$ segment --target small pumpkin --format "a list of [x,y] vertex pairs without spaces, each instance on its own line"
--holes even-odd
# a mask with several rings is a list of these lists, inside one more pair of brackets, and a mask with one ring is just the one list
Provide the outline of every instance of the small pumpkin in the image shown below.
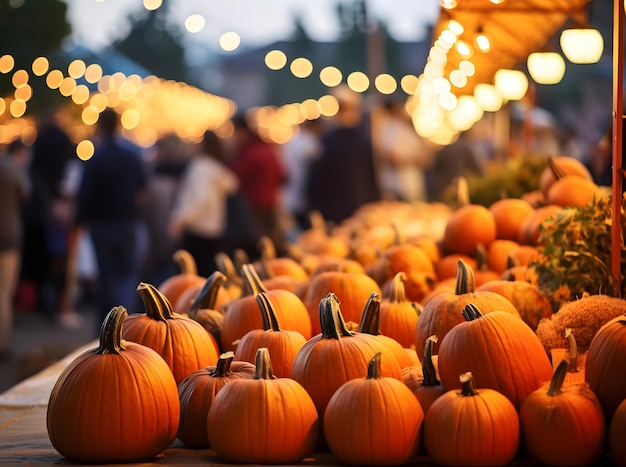
[[211,445],[219,457],[229,462],[238,463],[287,464],[299,462],[312,452],[316,443],[318,432],[318,415],[315,405],[306,391],[299,383],[289,378],[277,378],[273,375],[270,355],[266,348],[259,348],[255,361],[255,375],[253,379],[238,379],[227,384],[216,396],[209,410],[207,418],[207,431]]
[[553,369],[555,370],[562,360],[566,360],[568,364],[564,382],[567,383],[583,383],[585,380],[585,375],[586,353],[579,354],[577,343],[572,331],[571,328],[566,328],[565,335],[569,344],[567,348],[553,348],[550,353]]
[[492,203],[488,208],[494,219],[496,226],[496,239],[517,240],[520,227],[527,217],[533,213],[534,209],[532,205],[526,200],[519,198],[503,198]]
[[196,263],[194,257],[186,250],[180,249],[174,252],[173,257],[174,262],[179,266],[180,272],[169,277],[157,286],[160,292],[175,306],[181,296],[187,289],[195,287],[197,291],[204,283],[206,279],[205,277],[198,275]]
[[214,271],[207,279],[205,283],[188,307],[188,316],[202,325],[202,326],[212,337],[216,348],[219,348],[221,337],[221,331],[224,319],[224,315],[218,308],[218,304],[217,300],[221,289],[224,290],[222,286],[226,280],[226,276],[219,271]]
[[417,385],[413,386],[409,386],[420,403],[425,414],[428,411],[433,402],[447,391],[438,378],[437,374],[437,370],[434,365],[432,351],[433,345],[437,340],[437,336],[432,335],[428,338],[424,346],[422,362],[422,368],[423,380]]
[[176,382],[167,364],[154,350],[139,344],[122,340],[121,330],[128,311],[119,305],[110,311],[102,324],[99,346],[76,357],[60,374],[51,392],[47,407],[46,420],[49,438],[54,448],[67,459],[79,463],[124,463],[148,461],[162,452],[174,441],[179,424],[180,408]]
[[207,420],[208,412],[217,393],[227,384],[236,379],[246,378],[250,379],[255,376],[255,365],[249,362],[235,361],[233,351],[221,354],[216,365],[207,367],[193,372],[178,385],[178,392],[181,406],[180,421],[177,436],[187,447],[202,449],[210,447],[207,431]]
[[387,298],[383,298],[380,305],[380,320],[379,324],[381,333],[394,339],[404,347],[408,348],[414,345],[415,335],[415,328],[422,308],[416,301],[412,301],[407,298],[404,285],[405,285],[406,273],[401,271],[396,274],[392,280],[390,286],[389,294]]
[[377,352],[372,358],[369,363],[366,377],[349,380],[336,390],[324,411],[324,431],[327,442],[331,450],[341,462],[354,465],[403,465],[413,459],[418,453],[424,413],[419,403],[408,388],[399,380],[381,375],[381,353]]
[[616,466],[621,467],[626,466],[626,444],[624,440],[626,436],[626,399],[624,399],[618,406],[614,413],[609,427],[608,438],[608,446],[610,455]]

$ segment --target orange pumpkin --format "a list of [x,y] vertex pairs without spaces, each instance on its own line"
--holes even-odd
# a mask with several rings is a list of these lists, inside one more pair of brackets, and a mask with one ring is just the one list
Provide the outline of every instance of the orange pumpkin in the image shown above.
[[197,321],[179,314],[173,313],[169,300],[152,285],[145,283],[140,283],[137,290],[144,304],[146,313],[142,314],[137,313],[129,315],[125,321],[122,335],[124,339],[142,344],[156,351],[166,362],[174,375],[177,384],[193,372],[207,366],[216,364],[219,354],[212,337]]
[[558,156],[554,157],[549,157],[546,166],[540,174],[539,183],[539,188],[545,199],[546,198],[551,186],[559,179],[568,175],[573,175],[588,180],[592,180],[593,178],[587,167],[581,161],[569,156]]
[[217,393],[227,384],[235,379],[248,378],[253,378],[255,374],[255,365],[249,362],[235,361],[233,351],[221,354],[216,365],[207,367],[192,373],[178,385],[178,391],[181,407],[180,422],[177,437],[188,447],[199,449],[210,448],[207,430],[207,420],[208,412]]
[[563,207],[552,204],[537,207],[534,212],[521,224],[517,240],[522,245],[528,245],[535,246],[539,244],[540,230],[541,224],[548,219],[560,213],[563,209]]
[[180,269],[179,273],[169,277],[157,286],[159,290],[173,305],[177,303],[182,294],[189,288],[200,287],[204,284],[206,278],[197,274],[197,267],[194,258],[187,250],[179,249],[173,254],[173,259],[178,265]]
[[394,339],[403,347],[408,348],[414,345],[415,331],[419,315],[421,312],[421,306],[417,303],[408,299],[405,293],[404,282],[407,275],[403,272],[398,272],[391,281],[388,298],[383,298],[380,305],[380,319],[379,324],[381,333]]
[[306,342],[305,337],[297,331],[291,330],[281,330],[275,311],[268,293],[260,292],[255,297],[259,307],[262,320],[262,329],[254,329],[245,334],[241,339],[236,348],[235,359],[255,363],[257,350],[262,347],[267,348],[272,358],[273,371],[276,377],[289,377],[294,359],[298,352]]
[[550,187],[546,196],[547,203],[564,207],[583,207],[590,203],[594,198],[598,198],[602,196],[602,192],[599,186],[592,180],[586,179],[576,175],[566,175],[555,181]]
[[558,365],[550,382],[530,394],[521,406],[519,414],[524,445],[534,460],[543,465],[589,466],[599,461],[603,454],[605,445],[605,421],[602,408],[596,396],[585,383],[575,383],[563,384],[568,370],[568,361],[562,360]]
[[534,208],[528,201],[518,198],[503,198],[492,203],[488,208],[494,219],[496,226],[496,239],[517,240],[520,227],[527,217],[534,212]]
[[381,376],[381,353],[377,352],[370,360],[366,377],[349,380],[337,389],[330,400],[324,413],[324,431],[327,442],[331,450],[341,462],[354,465],[398,465],[405,464],[412,460],[418,453],[421,430],[424,414],[420,405],[411,392],[400,380]]
[[619,405],[614,413],[609,427],[608,440],[609,453],[615,465],[619,467],[626,466],[626,444],[624,440],[626,436],[626,398]]
[[232,463],[289,464],[299,462],[313,451],[316,443],[318,431],[318,415],[315,405],[303,387],[291,378],[274,378],[269,351],[265,348],[260,348],[255,359],[256,372],[254,379],[240,379],[229,382],[216,396],[207,415],[207,431],[211,445],[219,457]]
[[150,460],[167,448],[175,439],[180,417],[180,404],[175,380],[168,366],[156,352],[145,346],[121,340],[121,330],[128,311],[120,306],[112,309],[103,322],[99,346],[80,355],[63,370],[52,389],[47,408],[47,431],[53,447],[66,458],[76,463],[126,463]]
[[553,368],[555,371],[562,360],[566,360],[568,364],[566,373],[564,383],[583,383],[585,380],[586,353],[579,354],[576,340],[572,332],[571,328],[566,328],[565,335],[568,341],[568,348],[554,348],[550,350],[550,355]]
[[419,385],[413,387],[409,386],[419,402],[424,412],[427,413],[433,402],[447,391],[445,387],[441,383],[437,376],[437,371],[434,365],[432,352],[433,344],[437,342],[437,336],[430,336],[426,341],[423,352],[422,365],[422,370],[423,378]]
[[509,464],[514,458],[518,450],[520,439],[519,416],[513,404],[501,393],[489,388],[476,389],[471,371],[460,375],[461,391],[451,389],[435,400],[425,415],[424,424],[424,445],[432,460],[441,465],[460,466],[501,466]]
[[218,308],[218,298],[221,291],[225,291],[222,285],[226,280],[226,276],[219,271],[214,271],[207,279],[204,285],[196,295],[187,308],[189,317],[201,324],[204,329],[210,334],[213,339],[215,347],[219,348],[221,337],[221,330],[224,319],[224,315]]

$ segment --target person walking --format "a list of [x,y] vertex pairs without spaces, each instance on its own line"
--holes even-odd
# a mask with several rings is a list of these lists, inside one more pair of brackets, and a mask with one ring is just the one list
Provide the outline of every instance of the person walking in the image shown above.
[[85,162],[77,198],[76,220],[79,226],[87,229],[91,238],[97,262],[98,276],[96,327],[98,333],[102,322],[111,308],[122,305],[132,312],[140,311],[133,306],[137,301],[138,272],[141,262],[138,253],[144,250],[138,230],[139,206],[145,202],[146,178],[140,152],[134,145],[120,137],[119,115],[112,109],[108,108],[100,114],[97,126],[98,141],[93,156]]

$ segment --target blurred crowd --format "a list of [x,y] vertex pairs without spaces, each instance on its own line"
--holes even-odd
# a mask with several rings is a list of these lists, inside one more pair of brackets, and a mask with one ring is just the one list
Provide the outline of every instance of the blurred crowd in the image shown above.
[[[36,141],[29,147],[17,140],[0,149],[0,355],[10,354],[12,315],[16,310],[44,312],[51,324],[76,329],[85,325],[77,307],[84,302],[93,303],[99,324],[111,307],[122,303],[130,312],[144,311],[135,290],[140,280],[157,285],[179,270],[172,257],[180,247],[192,253],[200,275],[207,276],[216,269],[215,253],[242,250],[252,259],[259,253],[258,240],[263,236],[271,238],[279,255],[286,252],[287,244],[310,226],[310,212],[319,212],[330,225],[341,223],[363,204],[384,199],[418,202],[442,201],[444,191],[458,175],[479,174],[498,154],[483,138],[464,131],[453,144],[437,148],[417,135],[402,100],[391,97],[374,106],[366,106],[361,95],[340,86],[333,91],[340,108],[335,117],[304,122],[291,140],[279,146],[262,140],[244,114],[234,116],[232,137],[224,138],[208,130],[200,143],[191,144],[172,134],[164,137],[148,150],[138,148],[122,137],[117,113],[109,109],[101,114],[97,127],[94,156],[84,163],[76,157],[75,147],[51,113],[41,120]],[[586,149],[571,133],[553,131],[539,140],[545,153],[570,155],[585,161],[598,181],[606,179],[606,145]]]

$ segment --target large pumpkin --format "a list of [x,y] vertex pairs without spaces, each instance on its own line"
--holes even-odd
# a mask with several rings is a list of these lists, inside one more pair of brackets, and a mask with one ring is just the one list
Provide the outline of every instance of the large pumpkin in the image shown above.
[[175,379],[165,361],[152,349],[136,343],[121,340],[121,330],[128,311],[120,306],[111,310],[103,322],[99,346],[80,355],[63,370],[52,389],[47,408],[47,431],[53,447],[66,458],[76,463],[124,463],[148,461],[158,455],[174,441],[179,422],[180,406]]

